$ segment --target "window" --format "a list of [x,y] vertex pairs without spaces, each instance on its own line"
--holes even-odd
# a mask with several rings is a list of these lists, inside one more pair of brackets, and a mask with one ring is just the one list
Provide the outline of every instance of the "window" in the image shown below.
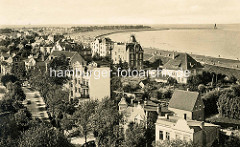
[[189,141],[190,140],[190,136],[183,136],[183,140],[185,141]]
[[77,88],[75,86],[75,93],[77,93]]
[[174,139],[181,139],[180,135],[181,137],[181,135],[176,133],[176,138]]
[[71,91],[71,95],[73,98],[73,91]]
[[159,131],[159,139],[162,140],[163,140],[163,131]]
[[166,132],[166,139],[169,140],[170,140],[170,133],[168,132]]

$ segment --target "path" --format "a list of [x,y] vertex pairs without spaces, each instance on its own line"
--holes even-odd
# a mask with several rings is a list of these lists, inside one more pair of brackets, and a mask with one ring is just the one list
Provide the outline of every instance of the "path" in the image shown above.
[[[23,88],[23,90],[26,95],[26,100],[23,101],[24,107],[25,105],[30,112],[31,112],[32,116],[32,118],[39,118],[44,120],[48,120],[49,117],[48,116],[46,109],[46,105],[43,99],[40,95],[39,91],[34,90],[30,88],[23,87],[22,90]],[[29,102],[31,103],[28,103]]]

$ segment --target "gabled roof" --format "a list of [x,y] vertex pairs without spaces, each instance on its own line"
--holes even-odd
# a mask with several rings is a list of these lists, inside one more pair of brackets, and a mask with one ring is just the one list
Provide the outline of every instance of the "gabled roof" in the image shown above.
[[180,109],[180,110],[193,111],[194,106],[197,101],[199,94],[198,92],[194,92],[178,90],[175,90],[171,99],[170,98],[169,106],[167,107],[171,108]]
[[127,103],[125,98],[123,97],[122,96],[120,103],[119,101],[118,105],[127,105],[128,107],[128,103]]
[[175,56],[174,54],[174,59],[170,59],[167,63],[163,65],[163,69],[181,70],[189,70],[198,68],[202,68],[202,65],[190,56],[189,54],[185,53],[180,53]]
[[127,109],[123,111],[123,114],[127,120],[127,122],[135,121],[134,120],[134,118],[139,117],[144,120],[145,118],[145,113],[143,108],[139,103],[136,107],[131,107],[130,105]]
[[80,64],[86,64],[86,61],[84,59],[80,54],[76,52],[72,52],[71,50],[71,52],[67,51],[54,51],[50,54],[53,56],[57,56],[58,57],[63,54],[64,55],[68,58],[70,58],[70,61],[72,64],[78,61]]
[[84,64],[85,66],[86,62],[82,56],[76,52],[71,58],[71,62],[72,64],[78,61],[80,64]]

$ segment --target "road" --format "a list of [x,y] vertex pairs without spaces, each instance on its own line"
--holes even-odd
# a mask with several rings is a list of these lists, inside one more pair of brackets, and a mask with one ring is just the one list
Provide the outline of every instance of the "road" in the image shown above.
[[34,90],[30,88],[22,87],[24,88],[22,88],[24,92],[26,95],[26,100],[23,101],[24,107],[25,105],[30,112],[31,112],[32,116],[32,118],[39,118],[45,120],[49,120],[49,119],[46,109],[46,105],[43,99],[40,95],[39,91]]

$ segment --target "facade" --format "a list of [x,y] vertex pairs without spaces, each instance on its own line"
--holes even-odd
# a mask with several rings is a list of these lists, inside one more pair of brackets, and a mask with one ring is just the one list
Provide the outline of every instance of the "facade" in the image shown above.
[[192,92],[179,90],[175,90],[174,94],[170,100],[168,107],[168,110],[172,111],[172,113],[165,113],[165,115],[162,115],[160,110],[157,121],[155,124],[156,127],[155,132],[155,141],[172,140],[183,140],[188,142],[192,141],[194,145],[202,147],[210,147],[214,142],[219,140],[219,126],[209,123],[204,123],[204,105],[202,100],[198,92]]
[[[90,77],[89,80],[89,86],[88,84],[89,90],[89,96],[91,100],[100,100],[100,101],[104,98],[110,98],[110,68],[108,67],[96,67],[91,69],[92,72]],[[106,76],[102,73],[107,73]],[[101,74],[102,75],[98,76],[100,72]]]
[[13,62],[13,59],[9,54],[3,53],[1,55],[1,74],[4,75],[11,73],[12,66]]
[[167,63],[163,65],[162,73],[163,75],[172,77],[176,79],[178,83],[182,83],[186,84],[189,76],[191,75],[195,75],[202,72],[202,65],[190,56],[189,54],[185,53],[180,53],[176,55],[173,51],[172,59],[170,59]]
[[24,60],[25,68],[27,70],[31,69],[31,68],[35,67],[37,62],[32,55],[28,57],[29,58]]
[[[106,67],[99,67],[101,68],[93,67],[88,67],[88,69],[87,69],[78,62],[75,62],[73,66],[73,69],[80,69],[83,74],[79,76],[73,76],[72,79],[73,79],[70,84],[70,98],[74,99],[85,100],[83,99],[100,100],[100,102],[103,98],[110,97],[110,68]],[[106,75],[106,76],[101,73],[109,73],[107,74]]]
[[112,48],[113,42],[112,43],[111,39],[107,38],[96,38],[92,43],[91,41],[92,56],[96,55],[100,55],[98,56],[103,57],[110,56],[110,52]]
[[219,126],[213,124],[207,123],[201,121],[189,120],[181,118],[173,117],[168,117],[170,116],[166,117],[158,117],[157,121],[155,124],[156,127],[155,132],[155,142],[160,141],[160,142],[164,140],[178,140],[176,139],[187,141],[191,141],[196,145],[200,147],[210,147],[213,143],[213,142],[218,140],[219,138]]
[[112,48],[111,55],[111,59],[112,59],[114,64],[118,64],[120,62],[127,62],[130,68],[138,69],[142,69],[143,65],[143,52],[144,52],[141,46],[136,40],[134,35],[133,34],[130,38],[130,41],[127,43],[114,43],[113,50]]
[[168,108],[169,110],[174,112],[175,115],[179,117],[183,117],[185,114],[187,117],[187,119],[204,121],[202,120],[206,119],[204,117],[204,109],[205,107],[202,99],[201,98],[199,93],[197,92],[184,91],[180,90],[175,90],[171,99],[170,100]]

